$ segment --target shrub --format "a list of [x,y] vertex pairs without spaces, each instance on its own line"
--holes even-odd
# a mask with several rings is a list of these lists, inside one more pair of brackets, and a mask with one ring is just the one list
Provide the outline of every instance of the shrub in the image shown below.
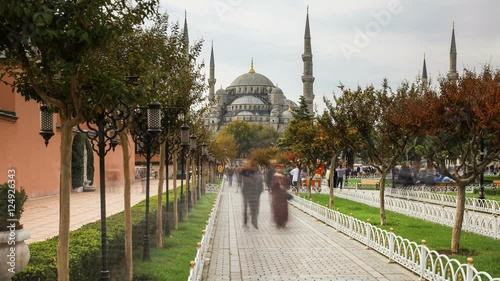
[[23,224],[20,224],[21,215],[24,210],[24,204],[27,200],[27,196],[24,189],[19,190],[12,188],[6,183],[0,185],[0,221],[0,231],[5,231],[10,230],[7,228],[10,223],[9,219],[17,219],[15,229],[21,229]]
[[[101,220],[84,225],[79,229],[70,232],[70,253],[69,262],[71,280],[82,281],[92,281],[100,279],[101,261]],[[51,280],[57,280],[57,236],[47,240],[33,243],[29,245],[30,249],[30,261],[26,268],[21,272],[13,277],[12,281]],[[124,212],[107,217],[107,239],[109,247],[108,263],[110,271],[123,260],[124,254],[125,231],[124,220]],[[132,225],[133,247],[136,248],[142,246],[143,242],[145,226],[145,203],[144,201],[132,207]],[[150,219],[150,225],[149,231],[151,235],[156,229],[156,220]],[[150,197],[150,206],[156,206],[157,196]],[[154,218],[156,215],[156,210],[154,207],[150,209],[150,218]]]

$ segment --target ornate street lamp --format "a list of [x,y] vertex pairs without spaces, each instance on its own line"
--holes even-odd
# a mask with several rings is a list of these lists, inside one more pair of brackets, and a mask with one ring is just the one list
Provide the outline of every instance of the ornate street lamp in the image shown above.
[[214,183],[215,179],[215,164],[214,162],[215,158],[213,153],[210,153],[209,156],[209,177],[210,183]]
[[92,147],[99,157],[100,192],[101,229],[101,260],[102,264],[101,269],[101,281],[110,280],[110,274],[108,266],[108,248],[107,241],[106,218],[106,198],[105,193],[106,189],[105,176],[105,157],[107,153],[116,146],[116,142],[112,142],[124,128],[123,123],[127,119],[130,114],[130,108],[119,100],[116,104],[107,109],[101,109],[96,114],[89,116],[86,122],[88,130],[82,130],[78,124],[78,129],[86,135],[92,143]]
[[150,260],[150,219],[149,221],[150,213],[150,182],[151,160],[154,155],[158,145],[158,135],[161,131],[161,118],[160,105],[158,102],[154,102],[145,107],[140,107],[136,109],[131,130],[134,140],[139,149],[138,152],[146,158],[146,197],[144,241],[143,256],[143,260],[148,261]]
[[52,136],[54,135],[53,126],[53,114],[49,109],[48,105],[44,104],[43,103],[40,107],[40,135],[44,138],[46,146],[48,146],[49,141]]
[[180,196],[179,213],[179,217],[181,218],[183,217],[184,203],[183,191],[184,187],[183,185],[183,181],[185,177],[185,164],[186,166],[185,151],[189,145],[189,127],[188,125],[184,123],[181,127],[181,192]]

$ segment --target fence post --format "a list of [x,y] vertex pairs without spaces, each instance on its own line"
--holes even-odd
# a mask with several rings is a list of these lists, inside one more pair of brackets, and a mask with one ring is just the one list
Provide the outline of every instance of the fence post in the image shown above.
[[340,222],[340,212],[338,207],[336,210],[335,216],[336,232],[340,232],[341,225]]
[[394,230],[391,226],[390,231],[388,235],[389,237],[389,253],[388,257],[389,257],[388,263],[393,263],[394,250],[395,238]]
[[366,230],[366,249],[370,249],[371,232],[371,220],[369,219],[367,219],[367,223],[365,224]]
[[473,258],[467,258],[467,269],[466,276],[467,274],[465,281],[473,281],[473,271],[474,273],[473,266],[473,262],[474,262]]
[[492,215],[494,216],[494,235],[495,239],[499,239],[500,237],[500,233],[498,232],[499,226],[499,220],[497,215],[496,214]]
[[466,209],[465,209],[463,225],[463,230],[469,230],[470,225],[469,222],[469,211]]
[[349,240],[352,240],[353,238],[353,230],[354,226],[353,228],[354,222],[353,214],[351,211],[349,219]]
[[420,249],[420,279],[418,280],[425,280],[424,276],[426,268],[427,260],[427,253],[426,240],[422,240],[422,245]]

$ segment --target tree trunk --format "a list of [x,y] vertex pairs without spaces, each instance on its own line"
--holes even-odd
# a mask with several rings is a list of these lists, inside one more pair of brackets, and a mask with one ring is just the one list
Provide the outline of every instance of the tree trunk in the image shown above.
[[71,161],[72,157],[73,125],[69,122],[60,114],[61,122],[61,137],[60,152],[61,156],[60,163],[60,194],[59,202],[60,206],[59,215],[59,229],[58,238],[57,263],[58,281],[70,281],[69,270],[69,242],[70,220],[70,195],[72,186],[71,185]]
[[173,204],[173,211],[174,229],[177,230],[179,226],[178,209],[179,198],[177,184],[177,169],[178,171],[177,163],[178,159],[177,158],[177,153],[173,152],[172,156],[173,162],[173,183],[172,185],[174,193]]
[[465,185],[459,182],[458,184],[457,201],[456,212],[455,217],[455,221],[452,232],[451,247],[452,254],[458,254],[460,250],[461,231],[464,218],[465,204]]
[[132,230],[132,224],[131,201],[131,186],[130,163],[130,154],[127,129],[119,134],[123,155],[124,186],[124,209],[125,231],[125,253],[124,257],[125,261],[125,280],[129,281],[133,281],[133,265]]
[[192,161],[191,170],[192,170],[191,187],[191,194],[192,206],[194,209],[195,203],[196,205],[197,193],[197,183],[196,176],[197,178],[196,163],[196,157],[197,156],[193,157],[191,161]]
[[[162,205],[163,185],[165,178],[165,149],[164,145],[160,145],[160,160],[159,171],[158,194],[157,209],[156,220],[157,226],[156,231],[157,249],[163,248],[163,228],[162,224],[163,220],[162,221],[163,216]],[[167,204],[168,206],[168,201]]]
[[386,225],[386,221],[385,204],[384,196],[385,190],[385,181],[387,174],[386,170],[385,172],[384,170],[381,175],[381,179],[379,184],[380,190],[379,195],[380,205],[379,203],[380,219],[380,224],[382,225]]

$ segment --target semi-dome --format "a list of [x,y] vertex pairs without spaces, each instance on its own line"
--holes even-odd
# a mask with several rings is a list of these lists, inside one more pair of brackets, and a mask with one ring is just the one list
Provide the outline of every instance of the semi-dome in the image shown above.
[[255,114],[249,111],[243,111],[241,112],[240,112],[236,115],[239,116],[252,116],[257,115],[259,114]]
[[282,114],[282,118],[291,119],[292,119],[293,116],[289,108],[289,110],[284,111]]
[[272,95],[276,95],[278,94],[283,95],[283,92],[280,88],[276,87],[272,89],[271,93]]
[[231,103],[233,105],[242,105],[257,104],[261,105],[265,103],[264,102],[258,98],[253,96],[244,96],[238,98]]
[[223,95],[227,94],[225,90],[222,88],[221,88],[217,90],[215,94],[218,95]]

